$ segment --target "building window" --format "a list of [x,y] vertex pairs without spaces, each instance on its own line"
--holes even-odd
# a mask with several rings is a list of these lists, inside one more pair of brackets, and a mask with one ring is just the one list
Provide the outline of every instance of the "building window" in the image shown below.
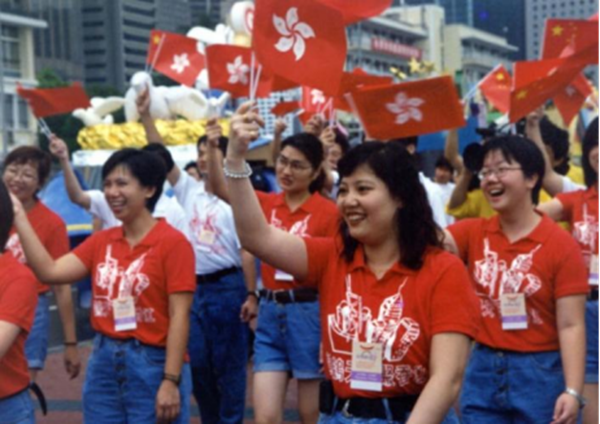
[[146,24],[126,19],[124,19],[123,22],[124,25],[136,28],[145,29],[150,30],[154,28],[154,25],[151,23]]
[[19,127],[25,129],[29,128],[29,117],[28,106],[25,100],[19,98],[18,103],[18,117]]
[[14,128],[14,108],[13,103],[14,99],[14,95],[6,94],[4,98],[4,125],[10,129]]
[[4,74],[7,76],[16,77],[21,77],[21,67],[19,43],[19,29],[16,27],[6,25],[2,27],[2,32],[0,36],[1,46],[3,53]]
[[133,7],[125,5],[124,7],[123,5],[123,11],[131,13],[141,15],[152,17],[154,17],[155,13],[155,12],[154,8],[150,9],[140,9]]

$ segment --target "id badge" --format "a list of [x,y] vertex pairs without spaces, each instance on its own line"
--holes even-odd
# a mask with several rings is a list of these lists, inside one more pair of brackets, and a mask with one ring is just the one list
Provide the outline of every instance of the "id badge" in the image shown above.
[[501,299],[502,329],[505,330],[518,330],[527,329],[528,327],[525,295],[522,293],[514,293],[510,294],[502,294]]
[[115,332],[125,331],[134,330],[137,328],[135,304],[133,297],[126,297],[124,298],[114,299],[112,302],[115,327]]
[[353,389],[382,392],[382,374],[383,368],[382,364],[383,352],[383,346],[379,343],[364,343],[354,340],[352,350],[351,378],[350,387]]
[[200,231],[199,238],[200,243],[201,243],[208,246],[213,246],[215,242],[216,236],[215,232],[210,230],[209,230],[204,229]]
[[280,270],[276,270],[275,273],[275,280],[280,281],[293,281],[294,279],[294,277],[290,274],[284,272]]
[[599,286],[599,256],[596,254],[592,255],[592,256],[590,260],[590,264],[589,283],[591,285],[597,287]]

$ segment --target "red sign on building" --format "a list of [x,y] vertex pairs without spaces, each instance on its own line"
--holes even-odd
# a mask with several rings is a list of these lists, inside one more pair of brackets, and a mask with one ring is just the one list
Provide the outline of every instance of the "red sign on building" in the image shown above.
[[386,39],[373,37],[371,40],[371,47],[373,51],[381,52],[384,53],[405,58],[415,58],[419,60],[421,59],[422,54],[422,50],[416,47],[403,44],[391,41]]

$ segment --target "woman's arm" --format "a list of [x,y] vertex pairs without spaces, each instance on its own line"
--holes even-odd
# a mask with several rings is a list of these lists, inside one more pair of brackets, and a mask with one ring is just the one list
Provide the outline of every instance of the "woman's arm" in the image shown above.
[[468,190],[470,182],[473,177],[473,173],[464,166],[462,170],[459,175],[457,179],[455,187],[452,193],[449,201],[447,207],[449,209],[453,209],[459,207],[464,204],[467,200],[468,194]]
[[66,143],[61,139],[54,135],[52,135],[50,139],[49,150],[57,158],[63,172],[65,185],[69,198],[74,204],[78,205],[87,210],[89,210],[91,206],[91,198],[82,188],[73,170],[69,161],[69,153]]
[[560,222],[564,220],[564,208],[562,203],[557,199],[555,198],[550,201],[544,203],[537,206],[537,210],[547,215],[556,222]]
[[430,377],[423,390],[411,414],[407,424],[416,424],[421,423],[426,424],[441,423],[459,395],[464,372],[468,360],[470,349],[470,340],[467,336],[457,333],[441,333],[433,336],[431,346],[431,354],[429,363],[430,371]]
[[454,168],[459,175],[463,169],[463,161],[459,153],[459,144],[458,129],[453,129],[448,131],[448,134],[446,140],[444,152],[444,156],[450,163]]
[[287,125],[283,119],[280,118],[276,120],[274,126],[274,130],[272,146],[272,156],[273,164],[275,165],[281,150],[282,136],[286,129],[287,129]]
[[208,178],[213,194],[215,195],[225,202],[229,204],[229,194],[226,179],[223,170],[223,156],[219,146],[219,140],[222,135],[222,129],[216,118],[208,121],[205,128],[207,137],[207,156]]
[[88,270],[80,260],[72,253],[67,254],[55,261],[48,252],[37,236],[26,215],[20,202],[15,196],[11,195],[15,214],[14,225],[16,229],[29,266],[34,272],[39,280],[49,285],[70,284],[80,280],[88,275]]
[[77,346],[77,342],[75,318],[73,300],[70,286],[54,286],[52,289],[55,296],[63,329],[63,335],[65,344],[64,359],[65,370],[71,379],[76,378],[79,374],[81,365]]
[[[581,394],[583,390],[585,369],[586,344],[585,339],[585,296],[581,295],[561,297],[556,301],[557,315],[557,324],[563,370],[566,387],[574,390]],[[555,405],[554,418],[553,424],[574,424],[579,411],[579,402],[571,394],[563,393],[558,398]]]
[[[308,273],[307,252],[303,239],[268,225],[252,186],[248,178],[228,178],[228,183],[231,206],[233,210],[238,235],[243,247],[251,253],[274,267],[290,274],[300,280],[304,280]],[[230,141],[228,147],[226,162],[227,172],[234,174],[243,174],[245,170],[245,156],[250,142],[259,136],[259,127],[264,124],[259,115],[251,111],[252,103],[248,102],[241,106],[231,119]]]
[[20,333],[22,329],[17,325],[6,321],[0,320],[0,361],[11,347]]
[[[185,353],[186,353],[189,330],[189,319],[191,307],[193,299],[193,293],[184,292],[169,294],[169,311],[170,319],[167,339],[166,354],[164,373],[175,377],[181,376]],[[159,421],[163,420],[167,422],[171,422],[179,415],[181,406],[181,396],[178,385],[169,380],[164,379],[159,388],[156,399],[156,414]]]
[[255,293],[257,288],[256,283],[256,266],[255,257],[248,252],[242,249],[240,253],[242,260],[242,267],[246,284],[248,295],[241,309],[241,318],[243,322],[248,322],[257,316],[258,304],[258,297],[250,293]]

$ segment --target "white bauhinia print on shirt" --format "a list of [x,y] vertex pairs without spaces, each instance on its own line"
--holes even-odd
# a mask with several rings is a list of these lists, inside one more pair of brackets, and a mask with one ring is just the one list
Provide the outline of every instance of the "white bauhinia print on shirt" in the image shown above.
[[8,240],[6,246],[6,250],[10,251],[14,258],[20,263],[25,264],[26,262],[26,258],[19,238],[17,233],[14,233]]
[[[536,293],[542,286],[542,280],[536,275],[529,272],[532,267],[534,254],[541,248],[541,244],[537,246],[528,253],[517,255],[508,267],[506,260],[500,260],[498,253],[491,249],[489,239],[484,238],[484,258],[475,262],[474,277],[478,285],[477,295],[479,296],[481,303],[482,316],[493,318],[500,314],[500,299],[503,294],[523,293],[526,298]],[[527,310],[534,324],[543,324],[538,311],[527,304]]]
[[417,98],[409,98],[404,92],[400,92],[396,95],[394,103],[388,103],[386,107],[388,111],[396,115],[396,124],[401,125],[406,123],[412,119],[419,122],[423,120],[423,115],[419,107],[424,104],[424,100]]
[[285,20],[277,15],[272,16],[274,25],[281,37],[275,47],[279,51],[283,53],[293,50],[297,62],[304,56],[306,49],[306,39],[312,38],[316,37],[314,30],[308,24],[299,21],[298,11],[296,7],[293,7],[288,10]]
[[595,216],[588,213],[587,205],[583,204],[583,221],[575,222],[573,228],[573,236],[581,245],[586,246],[586,252],[583,253],[588,256],[595,251],[598,241],[599,226]]
[[112,256],[112,245],[106,246],[105,260],[97,265],[96,270],[95,284],[96,288],[93,295],[93,314],[97,317],[109,317],[112,313],[112,301],[118,298],[134,297],[136,307],[136,318],[138,322],[155,323],[154,308],[142,308],[137,305],[137,301],[141,295],[150,285],[150,281],[147,275],[142,272],[148,252],[131,262],[127,268],[120,265],[118,260]]

